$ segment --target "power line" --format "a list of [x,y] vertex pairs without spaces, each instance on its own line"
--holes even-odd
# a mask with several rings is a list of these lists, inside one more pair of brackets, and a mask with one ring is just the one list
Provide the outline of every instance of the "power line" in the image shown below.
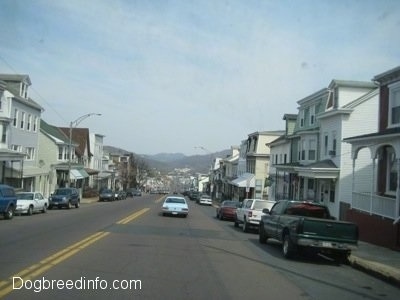
[[[44,97],[40,94],[38,90],[37,90],[32,86],[30,86],[30,89],[37,94],[37,95],[58,117],[66,123],[68,122],[64,119],[64,118]],[[6,59],[1,55],[0,54],[0,58],[14,73],[14,75],[22,74],[18,72],[17,72],[10,63],[8,63]],[[29,74],[28,75],[29,77]]]

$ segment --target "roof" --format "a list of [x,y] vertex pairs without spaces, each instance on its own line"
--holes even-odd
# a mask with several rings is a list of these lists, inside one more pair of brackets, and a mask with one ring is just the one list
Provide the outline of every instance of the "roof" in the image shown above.
[[[75,147],[75,151],[78,156],[83,156],[84,154],[85,149],[87,146],[89,156],[93,155],[90,151],[89,134],[89,129],[87,128],[72,128],[71,134],[72,138],[72,140],[79,146]],[[70,129],[69,127],[59,127],[59,128],[63,133],[69,137]]]
[[361,81],[347,80],[343,80],[333,79],[329,85],[329,87],[339,86],[340,87],[355,87],[370,88],[374,88],[378,87],[376,83],[369,81]]
[[42,119],[41,118],[40,125],[40,130],[45,134],[55,141],[55,143],[59,144],[60,143],[69,144],[69,137],[66,135],[57,127],[49,124]]
[[381,84],[385,84],[390,82],[393,80],[399,80],[400,78],[400,66],[399,66],[377,75],[371,80],[379,82]]
[[[28,75],[8,74],[0,74],[0,79],[2,82],[1,86],[7,90],[14,95],[14,99],[15,99],[24,104],[42,111],[44,110],[42,106],[37,103],[37,102],[30,98],[25,98],[20,96],[18,91],[11,86],[8,82],[27,82],[28,85],[32,85],[30,79]],[[6,84],[5,88],[4,86],[4,81]]]

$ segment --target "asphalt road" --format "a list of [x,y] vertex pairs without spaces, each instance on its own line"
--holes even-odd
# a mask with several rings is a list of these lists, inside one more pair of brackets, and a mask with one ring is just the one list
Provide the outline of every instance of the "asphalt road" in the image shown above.
[[342,299],[398,299],[400,293],[399,289],[345,265],[338,266],[324,259],[316,257],[301,257],[294,260],[287,260],[282,257],[279,243],[270,242],[266,245],[259,245],[257,233],[244,233],[228,221],[220,221],[215,218],[215,208],[190,203],[190,213],[187,218],[165,217],[160,215],[161,199],[159,195],[145,195],[141,197],[113,202],[84,204],[78,209],[51,210],[47,213],[30,216],[17,216],[12,220],[0,220],[0,298],[11,299],[107,299],[114,297],[118,299]]

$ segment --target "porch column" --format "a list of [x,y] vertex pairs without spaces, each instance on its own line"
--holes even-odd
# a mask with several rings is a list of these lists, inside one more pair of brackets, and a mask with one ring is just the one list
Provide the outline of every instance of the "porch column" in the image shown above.
[[352,189],[351,194],[350,207],[353,208],[353,197],[355,189],[355,164],[356,162],[354,157],[352,160]]
[[370,214],[372,214],[372,207],[373,197],[375,189],[375,177],[376,161],[375,156],[372,161],[372,181],[371,185],[370,202]]
[[396,195],[395,212],[395,218],[396,218],[395,222],[397,222],[399,221],[400,213],[400,176],[400,158],[398,158],[396,159],[397,163],[397,180]]

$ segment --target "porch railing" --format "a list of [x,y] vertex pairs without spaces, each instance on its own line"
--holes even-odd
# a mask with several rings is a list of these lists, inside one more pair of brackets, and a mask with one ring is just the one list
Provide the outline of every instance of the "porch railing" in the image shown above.
[[385,217],[392,219],[395,219],[395,199],[374,194],[369,193],[353,192],[352,208],[367,212],[373,214]]

